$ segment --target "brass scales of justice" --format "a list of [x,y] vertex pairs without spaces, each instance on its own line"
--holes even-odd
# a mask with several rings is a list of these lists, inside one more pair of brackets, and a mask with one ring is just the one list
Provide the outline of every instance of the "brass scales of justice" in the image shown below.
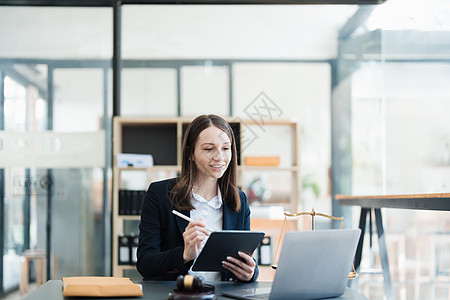
[[[283,233],[288,225],[287,218],[290,217],[296,217],[306,215],[310,215],[312,219],[311,228],[313,231],[315,228],[315,215],[320,216],[328,218],[332,220],[334,220],[341,221],[339,229],[343,229],[343,221],[344,217],[336,217],[321,213],[315,212],[314,207],[313,207],[311,212],[288,213],[284,213],[284,218],[282,227],[280,237],[278,241],[276,249],[271,267],[276,270],[277,268],[277,264],[275,264],[275,260],[277,256],[282,237]],[[353,272],[349,272],[348,279],[354,279],[358,277],[359,275],[355,270],[354,264],[352,263]]]

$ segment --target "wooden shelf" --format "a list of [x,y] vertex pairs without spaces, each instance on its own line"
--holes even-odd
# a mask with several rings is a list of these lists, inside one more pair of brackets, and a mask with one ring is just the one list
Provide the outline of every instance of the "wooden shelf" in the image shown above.
[[[128,233],[123,231],[130,226],[124,226],[125,221],[140,221],[140,215],[119,215],[119,193],[123,172],[145,171],[149,185],[151,181],[164,179],[159,176],[174,176],[181,171],[181,150],[184,133],[192,119],[183,117],[171,118],[114,117],[113,124],[113,164],[112,231],[112,270],[113,276],[123,276],[123,270],[135,269],[134,265],[118,265],[118,236]],[[292,211],[298,211],[301,188],[299,139],[300,140],[298,123],[294,120],[281,119],[277,120],[264,120],[264,126],[286,126],[289,131],[290,146],[288,142],[286,145],[291,147],[291,157],[288,156],[289,166],[247,166],[243,165],[244,160],[241,154],[241,147],[244,143],[243,136],[247,126],[260,126],[253,120],[245,120],[233,118],[225,118],[232,128],[236,137],[238,156],[238,185],[245,187],[244,177],[246,173],[258,172],[280,174],[285,171],[291,178],[287,184],[290,185],[291,192],[283,203],[273,203],[277,205],[282,204]],[[116,167],[117,163],[116,158],[119,153],[153,154],[155,166],[149,168],[121,167]],[[262,266],[263,273],[262,278],[268,280],[273,277],[272,271]],[[266,232],[269,236],[274,232],[279,232],[278,223],[275,221],[277,228],[266,228]],[[255,220],[255,224],[259,224],[261,220]],[[272,244],[273,248],[277,245]]]
[[134,265],[119,265],[117,266],[121,269],[128,269],[126,270],[131,269],[136,269],[136,266]]
[[238,169],[240,171],[279,171],[298,172],[299,170],[300,169],[296,166],[289,167],[269,166],[239,166]]
[[163,171],[179,171],[181,170],[181,166],[171,165],[155,165],[157,166],[149,167],[121,167],[116,169],[119,171],[148,171],[152,172]]
[[119,219],[126,220],[138,220],[139,222],[140,218],[140,215],[117,215],[118,220]]

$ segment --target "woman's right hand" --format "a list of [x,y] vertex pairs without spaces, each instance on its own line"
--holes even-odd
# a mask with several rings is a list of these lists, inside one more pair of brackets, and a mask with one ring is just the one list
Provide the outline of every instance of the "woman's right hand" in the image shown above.
[[197,221],[190,221],[183,234],[184,243],[184,247],[183,258],[185,263],[194,259],[195,259],[200,249],[202,243],[211,233],[206,229],[206,225],[202,221],[201,219]]

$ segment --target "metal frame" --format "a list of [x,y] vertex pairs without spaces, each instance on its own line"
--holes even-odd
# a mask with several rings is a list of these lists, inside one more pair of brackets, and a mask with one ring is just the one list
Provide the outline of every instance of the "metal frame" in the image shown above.
[[23,210],[24,218],[23,222],[24,228],[24,236],[23,251],[30,248],[30,239],[31,207],[31,176],[30,169],[26,167],[25,172],[25,192],[23,206]]
[[[3,250],[5,245],[4,240],[5,227],[4,220],[4,194],[5,196],[4,187],[5,182],[4,177],[4,169],[0,169],[0,248],[2,256],[0,260],[0,297],[4,294],[3,284],[4,286],[3,273]],[[4,82],[5,76],[4,72],[0,69],[0,111],[3,112],[4,110],[4,99],[5,101],[4,92]],[[4,114],[0,112],[0,130],[4,130]]]
[[38,88],[39,92],[39,93],[43,93],[45,89],[42,83],[28,79],[19,72],[14,69],[12,65],[8,68],[7,63],[3,68],[4,73],[9,77],[13,78],[14,80],[23,85],[32,85]]
[[366,5],[368,6],[363,6],[359,7],[357,11],[354,14],[346,23],[340,30],[338,36],[338,40],[343,41],[348,40],[358,27],[360,27],[368,18],[373,11],[377,6],[375,5]]
[[103,114],[103,119],[102,126],[105,131],[105,166],[103,169],[103,178],[104,182],[103,187],[103,202],[102,215],[103,223],[102,230],[103,232],[99,234],[99,238],[103,240],[103,244],[105,248],[105,255],[104,260],[105,270],[105,274],[111,274],[111,269],[110,262],[112,241],[109,235],[106,235],[106,233],[111,231],[111,210],[109,206],[108,187],[107,180],[108,182],[108,166],[112,166],[112,143],[109,142],[109,137],[112,136],[112,125],[110,121],[109,123],[110,108],[108,104],[109,93],[108,88],[108,75],[109,69],[105,68],[103,70],[103,93],[104,97]]
[[[230,5],[319,5],[321,4],[330,5],[349,4],[362,5],[382,4],[386,0],[123,0],[119,3],[126,5],[153,5],[157,4],[168,5]],[[120,2],[116,0],[111,1],[105,0],[96,0],[94,1],[84,0],[5,0],[0,0],[0,6],[4,5],[7,6],[62,6],[85,7],[111,7]]]
[[174,5],[181,4],[192,4],[197,5],[201,4],[214,5],[258,5],[313,5],[325,4],[329,5],[350,4],[364,5],[375,4],[380,4],[384,2],[384,0],[141,0],[125,0],[121,2],[124,4],[170,4]]
[[176,68],[176,76],[177,94],[177,116],[181,116],[181,68],[182,67],[178,66]]
[[120,115],[120,103],[121,81],[121,68],[122,64],[121,53],[121,5],[119,1],[114,0],[113,3],[113,54],[112,62],[113,72],[113,117]]
[[[47,187],[47,199],[46,240],[47,278],[52,278],[52,259],[51,261],[52,253],[52,219],[53,197],[54,186],[53,185],[53,172],[51,169],[47,169],[47,177],[50,182]],[[47,91],[48,95],[47,100],[47,130],[53,130],[53,115],[54,93],[54,69],[53,65],[49,64],[48,67],[47,80],[48,86]]]

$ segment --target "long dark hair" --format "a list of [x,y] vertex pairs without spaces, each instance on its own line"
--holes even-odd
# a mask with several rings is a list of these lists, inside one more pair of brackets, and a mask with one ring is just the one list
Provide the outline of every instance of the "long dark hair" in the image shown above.
[[227,169],[221,178],[218,179],[218,183],[222,196],[223,202],[229,205],[234,211],[238,212],[241,206],[239,194],[237,187],[237,154],[234,134],[229,124],[222,118],[216,115],[209,114],[199,116],[190,123],[185,133],[182,149],[182,166],[181,173],[171,191],[170,200],[173,207],[178,210],[189,211],[195,209],[191,203],[190,198],[193,186],[198,174],[198,170],[194,161],[191,159],[195,150],[195,144],[201,132],[207,128],[213,126],[217,127],[227,135],[231,142],[231,147],[232,155]]

